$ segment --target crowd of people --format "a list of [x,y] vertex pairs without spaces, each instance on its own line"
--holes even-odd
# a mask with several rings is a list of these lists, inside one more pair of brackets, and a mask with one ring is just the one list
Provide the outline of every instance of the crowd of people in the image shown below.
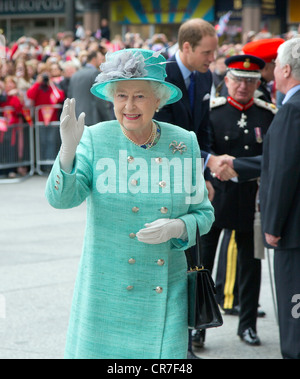
[[[62,105],[65,99],[70,96],[69,85],[71,77],[78,71],[89,65],[90,55],[96,52],[100,55],[96,68],[105,60],[105,54],[127,48],[140,48],[161,51],[162,55],[169,59],[178,49],[177,41],[167,39],[166,35],[159,33],[148,39],[142,39],[139,33],[126,33],[124,40],[119,34],[110,39],[110,30],[106,20],[102,20],[103,27],[94,33],[84,29],[81,25],[77,25],[75,33],[66,31],[57,34],[56,38],[45,39],[39,42],[33,38],[24,36],[9,44],[6,49],[6,59],[0,60],[0,114],[2,135],[9,126],[14,126],[21,123],[34,123],[35,113],[35,107],[45,105],[50,107],[40,107],[37,118],[40,123],[44,122],[46,126],[52,122],[58,121],[60,113],[59,106],[52,110],[51,105]],[[224,43],[216,51],[216,60],[211,66],[214,80],[211,94],[215,96],[216,89],[223,80],[226,70],[224,63],[225,58],[242,52],[242,44]],[[44,147],[42,154],[45,160],[53,160],[59,145],[58,134],[49,130],[45,133],[41,131],[43,141],[40,141]],[[23,166],[16,169],[1,170],[0,173],[14,177],[18,175],[26,175],[27,171]],[[248,40],[269,37],[270,33],[263,32],[257,34],[249,33]],[[98,121],[102,121],[106,118],[114,118],[113,112],[108,110]],[[20,152],[17,158],[5,157],[2,152],[1,163],[8,162],[12,159],[20,159]],[[11,146],[11,150],[16,149],[17,138]],[[2,144],[10,142],[1,135]],[[291,38],[289,33],[286,38]],[[74,93],[71,97],[76,97]]]
[[[166,81],[179,88],[183,96],[177,101],[171,101],[164,107],[156,108],[155,120],[180,126],[184,129],[195,131],[205,165],[204,175],[208,198],[214,207],[215,219],[209,232],[202,239],[206,266],[212,271],[220,233],[224,229],[224,260],[229,259],[229,247],[235,247],[235,278],[230,278],[234,286],[226,294],[223,287],[219,295],[231,296],[231,305],[221,296],[219,302],[224,310],[240,316],[238,336],[249,345],[260,345],[255,323],[258,316],[261,266],[255,255],[253,220],[257,204],[261,159],[257,170],[256,160],[244,161],[243,158],[261,158],[264,139],[277,111],[276,105],[281,106],[284,95],[289,91],[281,82],[278,89],[274,75],[278,46],[298,35],[288,33],[282,38],[276,38],[265,32],[248,34],[247,45],[226,43],[219,45],[215,29],[210,25],[196,19],[183,24],[179,30],[178,41],[169,41],[164,34],[157,34],[148,40],[143,40],[139,34],[126,33],[124,40],[118,35],[109,41],[107,26],[104,33],[91,33],[78,26],[75,34],[68,32],[59,34],[56,39],[45,40],[40,44],[32,38],[22,37],[7,49],[7,59],[1,62],[0,73],[0,108],[13,107],[7,126],[17,124],[21,120],[28,123],[28,116],[24,110],[42,106],[34,119],[46,126],[53,122],[58,122],[62,111],[55,106],[62,105],[67,98],[76,99],[66,103],[63,113],[66,125],[72,117],[73,124],[80,123],[82,136],[83,130],[83,113],[86,113],[85,125],[90,126],[102,121],[119,120],[118,101],[114,101],[115,110],[106,99],[101,83],[100,64],[109,71],[109,61],[119,51],[127,48],[142,49],[145,58],[148,51],[161,54],[164,58],[173,61],[174,65],[165,65]],[[46,130],[42,136],[41,147],[50,155],[45,158],[54,161],[58,151],[53,150],[56,137]],[[188,358],[195,358],[193,346],[204,346],[205,332],[197,331],[189,335]],[[71,173],[80,137],[71,143],[72,147],[64,150],[73,152],[67,160],[67,172]],[[48,186],[49,196],[55,204],[60,195],[59,184],[52,188],[51,177]],[[151,125],[151,137],[155,137],[147,149],[159,141],[161,129]],[[58,178],[60,174],[59,161],[56,161],[52,175]],[[20,166],[17,171],[7,175],[25,175],[27,170]],[[277,247],[277,238],[266,239],[270,246]],[[67,141],[70,137],[64,125],[61,129]],[[142,148],[143,144],[135,142],[122,130],[128,140]],[[99,92],[93,86],[95,96],[89,91],[97,80]],[[181,355],[185,355],[186,346],[183,338]],[[131,93],[132,88],[128,85],[123,92]],[[225,127],[222,123],[224,119],[232,121]],[[60,160],[64,156],[63,141]],[[138,234],[131,233],[130,238],[135,239]],[[161,293],[163,289],[156,286],[156,292]],[[286,72],[284,77],[290,78],[291,72]],[[225,285],[226,278],[221,280],[221,287]],[[141,92],[149,90],[141,85]],[[180,228],[179,238],[185,233]],[[161,213],[169,210],[163,206]],[[265,45],[260,46],[259,41],[264,41]],[[128,285],[127,290],[131,291],[133,287]],[[241,182],[236,185],[237,176]],[[288,351],[285,356],[294,355]],[[292,343],[287,343],[289,350]],[[48,106],[46,112],[43,106]]]
[[[107,21],[103,19],[101,24],[102,28],[94,33],[84,29],[81,25],[77,25],[75,33],[67,31],[57,34],[56,38],[45,39],[41,42],[30,37],[24,36],[6,46],[6,59],[0,60],[0,112],[2,136],[1,138],[2,144],[10,143],[12,152],[16,147],[17,139],[11,144],[11,137],[5,139],[3,133],[8,130],[9,126],[15,126],[21,123],[34,123],[35,119],[35,107],[40,106],[36,120],[46,125],[59,120],[60,108],[66,98],[70,97],[69,86],[71,77],[90,63],[91,55],[96,52],[99,56],[96,68],[105,60],[105,54],[127,48],[140,48],[160,51],[165,58],[172,56],[178,49],[177,41],[167,39],[166,35],[159,33],[148,39],[142,39],[139,33],[126,33],[124,40],[119,34],[110,39],[110,30]],[[224,43],[216,51],[216,60],[211,66],[214,80],[211,94],[215,97],[215,91],[223,80],[226,70],[224,63],[226,57],[238,54],[242,51],[242,44]],[[60,142],[58,134],[48,129],[47,133],[41,131],[42,139],[41,144],[44,148],[41,154],[45,160],[53,160],[57,151]],[[1,170],[0,174],[12,177],[19,175],[26,175],[27,170],[22,166],[15,169]],[[1,155],[2,163],[7,162],[16,163],[13,159],[20,159],[20,155],[24,154],[23,148],[21,153],[12,154],[11,158]],[[114,118],[113,111],[105,111],[97,121]],[[269,35],[263,32],[258,34],[250,33],[247,39],[264,38]],[[71,93],[72,98],[77,96]],[[40,107],[44,104],[49,107]],[[100,104],[102,108],[107,106]]]

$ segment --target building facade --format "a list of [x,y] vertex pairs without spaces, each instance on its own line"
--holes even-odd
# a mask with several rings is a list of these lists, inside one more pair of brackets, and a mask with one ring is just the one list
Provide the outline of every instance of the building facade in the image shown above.
[[[45,37],[54,37],[59,32],[67,30],[70,24],[70,6],[74,8],[74,24],[80,22],[94,33],[100,27],[100,18],[108,18],[112,35],[119,34],[123,35],[127,32],[139,32],[144,39],[156,33],[165,33],[169,39],[175,38],[180,24],[186,20],[192,18],[199,17],[216,24],[221,16],[232,10],[230,23],[236,25],[243,26],[243,18],[257,23],[257,28],[266,28],[275,34],[285,33],[290,26],[297,27],[300,22],[300,0],[294,0],[0,0],[0,26],[8,41],[14,41],[24,34],[40,40]],[[251,9],[257,10],[259,16],[252,16]],[[248,17],[244,13],[246,8],[249,9]]]
[[0,0],[0,29],[2,29],[6,37],[7,41],[13,41],[24,35],[35,37],[39,39],[43,36],[49,36],[50,33],[54,34],[64,28],[65,22],[65,0],[50,0],[46,1],[40,0]]

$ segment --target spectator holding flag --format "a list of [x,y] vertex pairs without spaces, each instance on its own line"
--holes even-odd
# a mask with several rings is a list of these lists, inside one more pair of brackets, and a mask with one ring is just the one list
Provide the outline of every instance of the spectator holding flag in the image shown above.
[[229,11],[221,17],[217,26],[216,25],[217,33],[218,37],[222,36],[224,33],[226,29],[228,23],[230,19],[232,12],[233,11]]

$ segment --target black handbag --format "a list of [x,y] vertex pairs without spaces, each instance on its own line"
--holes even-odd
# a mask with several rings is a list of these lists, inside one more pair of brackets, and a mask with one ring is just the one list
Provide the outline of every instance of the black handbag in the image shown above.
[[210,273],[209,270],[205,269],[202,263],[201,239],[199,231],[197,226],[196,242],[197,264],[193,262],[191,251],[186,251],[187,262],[190,268],[188,272],[188,327],[194,329],[204,329],[223,326],[223,321],[221,313],[215,297],[216,293],[215,285]]

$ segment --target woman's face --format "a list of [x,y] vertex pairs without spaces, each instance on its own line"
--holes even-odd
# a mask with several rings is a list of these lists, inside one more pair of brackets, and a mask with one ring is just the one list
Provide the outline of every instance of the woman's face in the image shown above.
[[116,117],[119,122],[127,131],[134,132],[141,132],[148,130],[152,125],[152,119],[156,109],[159,107],[160,100],[156,98],[150,83],[143,80],[130,80],[128,81],[122,81],[118,82],[114,96],[114,109]]
[[13,90],[16,89],[16,85],[14,81],[9,79],[5,80],[5,89],[6,93],[8,93]]
[[24,77],[25,75],[25,68],[23,64],[24,63],[18,63],[16,67],[16,76],[19,77]]
[[58,64],[52,64],[50,67],[50,73],[52,77],[57,77],[61,76],[61,70]]

